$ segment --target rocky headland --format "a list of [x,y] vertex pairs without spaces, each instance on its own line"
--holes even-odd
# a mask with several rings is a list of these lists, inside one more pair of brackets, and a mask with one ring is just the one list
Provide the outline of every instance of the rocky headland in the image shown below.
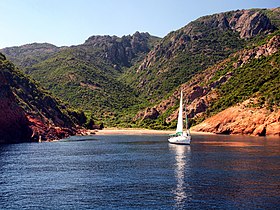
[[38,85],[22,74],[10,61],[6,60],[4,55],[0,54],[0,124],[0,143],[12,143],[29,141],[50,140],[60,139],[79,133],[79,128],[78,130],[74,121],[78,122],[78,119],[68,113],[66,107],[60,104],[45,91],[38,87]]
[[207,119],[200,124],[192,128],[193,131],[202,132],[209,132],[219,134],[235,134],[242,135],[265,136],[280,136],[280,110],[276,111],[272,111],[265,108],[254,107],[254,99],[249,99],[251,100],[246,101],[239,105],[231,107]]

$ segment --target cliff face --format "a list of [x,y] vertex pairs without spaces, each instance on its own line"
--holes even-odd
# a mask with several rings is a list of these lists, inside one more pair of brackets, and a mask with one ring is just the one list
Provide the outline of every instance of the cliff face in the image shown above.
[[0,123],[0,143],[11,143],[29,141],[38,141],[39,137],[43,140],[49,140],[62,138],[77,133],[77,129],[75,128],[75,124],[67,113],[67,109],[64,107],[59,105],[57,101],[31,81],[15,68],[13,64],[7,60],[4,55],[0,54],[0,116],[1,114]]
[[227,21],[227,27],[229,27],[233,30],[238,32],[240,37],[243,38],[249,38],[261,33],[267,33],[271,32],[276,29],[271,23],[270,19],[264,14],[258,11],[257,12],[248,10],[241,10],[243,11],[238,11],[233,14],[230,18],[224,20]]
[[132,35],[124,36],[120,38],[116,36],[93,36],[88,38],[83,45],[81,45],[78,47],[100,49],[99,52],[98,56],[113,63],[117,67],[115,68],[120,68],[124,66],[128,67],[132,66],[135,62],[135,60],[138,61],[144,58],[144,55],[149,52],[152,47],[159,39],[159,38],[151,36],[149,33],[141,33],[137,32]]

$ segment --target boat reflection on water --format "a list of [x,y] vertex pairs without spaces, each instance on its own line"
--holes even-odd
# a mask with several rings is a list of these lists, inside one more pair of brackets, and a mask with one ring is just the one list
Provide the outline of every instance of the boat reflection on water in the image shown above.
[[188,177],[190,174],[190,161],[191,149],[189,145],[181,145],[169,144],[169,148],[172,153],[174,153],[176,162],[175,163],[175,176],[177,183],[176,188],[171,192],[175,195],[174,199],[176,203],[176,208],[180,208],[185,206],[186,202],[187,201],[191,200],[192,195],[191,192],[191,187],[188,181]]

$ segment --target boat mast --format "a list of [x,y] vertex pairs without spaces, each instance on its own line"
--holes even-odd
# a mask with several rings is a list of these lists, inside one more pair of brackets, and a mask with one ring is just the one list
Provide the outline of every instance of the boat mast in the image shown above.
[[186,123],[185,121],[186,130],[186,134],[189,135],[190,135],[190,133],[188,127],[188,121],[187,112],[186,103],[184,103],[185,115],[186,115],[185,119]]
[[188,122],[186,109],[186,105],[185,106],[186,121],[186,132],[187,134],[188,126]]
[[180,100],[180,104],[178,118],[176,133],[178,133],[182,134],[183,132],[183,126],[184,128],[183,123],[183,94],[181,90]]
[[187,112],[186,110],[186,133],[189,137],[191,135],[190,132],[188,125],[188,121]]

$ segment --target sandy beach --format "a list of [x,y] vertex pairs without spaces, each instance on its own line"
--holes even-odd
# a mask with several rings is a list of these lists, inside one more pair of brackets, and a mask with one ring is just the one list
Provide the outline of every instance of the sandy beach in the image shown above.
[[158,130],[140,129],[142,128],[137,129],[133,128],[134,129],[126,128],[105,128],[102,130],[98,130],[96,133],[96,135],[139,135],[156,134],[167,134],[174,133],[174,131],[168,130]]
[[[155,130],[136,128],[104,128],[103,130],[99,130],[96,132],[94,133],[97,135],[141,135],[164,134],[168,135],[169,134],[175,133],[175,131],[173,130]],[[208,134],[210,133],[192,132],[190,133],[197,134]]]

